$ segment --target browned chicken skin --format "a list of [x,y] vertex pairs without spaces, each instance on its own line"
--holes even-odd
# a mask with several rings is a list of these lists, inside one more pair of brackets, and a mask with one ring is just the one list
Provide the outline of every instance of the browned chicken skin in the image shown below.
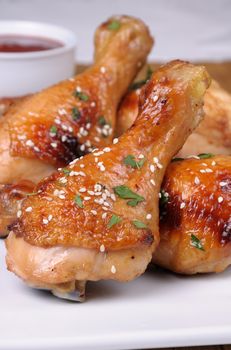
[[66,168],[55,173],[37,185],[37,194],[26,199],[23,204],[19,220],[11,227],[12,231],[6,241],[8,269],[14,272],[29,284],[37,287],[50,289],[57,295],[68,296],[64,293],[72,293],[79,288],[83,291],[83,283],[87,280],[112,279],[120,281],[132,280],[144,272],[159,241],[159,215],[158,206],[160,186],[167,166],[174,154],[181,148],[191,131],[197,126],[203,115],[203,97],[210,81],[209,77],[204,68],[179,61],[174,61],[159,69],[144,88],[141,95],[139,114],[133,127],[119,139],[114,140],[113,145],[96,151],[72,163]]
[[[50,174],[56,167],[65,165],[77,157],[87,153],[94,148],[110,144],[113,138],[117,106],[128,87],[140,68],[144,63],[153,43],[152,39],[147,28],[142,21],[131,17],[123,16],[111,18],[97,29],[95,36],[95,43],[97,52],[95,64],[83,73],[40,92],[19,102],[17,106],[12,106],[8,113],[0,121],[0,185],[7,184],[5,196],[9,193],[8,185],[24,180],[29,180],[36,183],[42,178]],[[0,215],[12,218],[13,213],[9,216],[7,212],[9,206],[2,209]],[[5,226],[0,227],[1,235],[6,233]],[[2,216],[2,223],[11,223]],[[117,23],[117,28],[112,27],[112,23]],[[5,188],[0,188],[2,194]]]
[[186,274],[190,274],[210,272],[218,272],[222,271],[231,264],[231,156],[214,156],[207,159],[205,154],[203,159],[190,159],[171,163],[166,172],[162,187],[160,230],[160,243],[153,257],[153,261],[162,266],[176,272]]
[[[198,154],[204,152],[211,152],[215,154],[231,154],[231,95],[223,89],[221,87],[217,82],[213,81],[211,85],[207,91],[205,97],[205,106],[204,104],[205,117],[198,127],[189,137],[178,154],[183,157],[194,154]],[[123,134],[133,123],[136,118],[138,111],[138,102],[141,89],[137,88],[132,90],[126,95],[121,104],[118,113],[118,119],[116,129],[117,136]]]

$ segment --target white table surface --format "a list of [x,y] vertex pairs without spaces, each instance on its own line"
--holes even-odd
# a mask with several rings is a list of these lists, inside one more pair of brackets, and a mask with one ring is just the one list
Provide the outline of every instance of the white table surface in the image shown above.
[[92,42],[94,31],[98,24],[105,20],[113,14],[124,14],[133,15],[142,18],[149,26],[156,40],[156,44],[150,56],[150,60],[165,61],[176,58],[209,61],[207,60],[218,61],[231,59],[231,0],[0,0],[0,20],[9,19],[14,19],[33,20],[53,23],[65,26],[73,30],[77,34],[78,45],[77,58],[79,62],[90,62],[92,58],[93,46]]

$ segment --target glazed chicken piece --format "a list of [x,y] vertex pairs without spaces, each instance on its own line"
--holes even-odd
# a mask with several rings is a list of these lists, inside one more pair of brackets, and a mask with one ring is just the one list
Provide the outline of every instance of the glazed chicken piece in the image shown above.
[[[0,122],[0,185],[7,184],[6,191],[2,186],[0,195],[5,197],[9,190],[9,185],[13,183],[13,188],[18,181],[29,180],[36,183],[42,178],[48,175],[59,166],[64,166],[76,157],[81,156],[97,147],[105,146],[111,143],[114,131],[117,106],[129,85],[145,61],[153,43],[152,39],[147,28],[142,21],[131,17],[124,16],[111,18],[97,29],[95,36],[95,45],[98,51],[94,65],[83,73],[49,88],[39,93],[20,101],[18,105],[13,106]],[[1,212],[2,222],[6,223],[8,212],[9,197],[6,205]],[[0,230],[2,234],[6,233],[4,225]]]
[[203,115],[203,97],[210,80],[206,70],[181,61],[174,61],[159,69],[144,88],[141,95],[139,115],[133,127],[118,139],[114,140],[113,145],[97,150],[81,159],[73,161],[69,166],[56,172],[37,186],[36,194],[26,199],[19,214],[20,218],[11,228],[11,232],[6,241],[8,268],[23,279],[30,285],[40,288],[50,289],[56,295],[67,298],[79,299],[83,298],[85,281],[90,280],[111,279],[119,281],[130,281],[144,272],[159,242],[159,213],[158,206],[160,186],[167,166],[175,153],[181,148],[189,134],[197,126]]
[[153,261],[159,265],[178,273],[189,274],[215,272],[220,272],[226,269],[231,263],[231,156],[214,156],[203,154],[202,158],[183,160],[173,162],[168,166],[162,186],[162,195],[160,203],[160,243],[153,257]]
[[[204,104],[205,117],[196,130],[190,135],[182,149],[180,151],[178,155],[184,157],[193,154],[198,154],[204,152],[211,152],[215,154],[231,154],[231,95],[223,89],[221,87],[217,82],[213,81],[205,96],[205,106]],[[138,111],[138,102],[141,89],[138,83],[133,90],[130,90],[125,97],[122,102],[118,112],[116,131],[117,135],[123,134],[133,123],[136,118]]]

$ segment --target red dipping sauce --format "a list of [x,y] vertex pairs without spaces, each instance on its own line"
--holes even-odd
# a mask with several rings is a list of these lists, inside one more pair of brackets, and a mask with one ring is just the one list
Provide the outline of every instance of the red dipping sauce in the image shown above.
[[42,37],[29,36],[19,35],[0,35],[0,52],[9,53],[17,53],[30,52],[43,51],[50,50],[62,47],[65,45],[63,43],[55,40]]

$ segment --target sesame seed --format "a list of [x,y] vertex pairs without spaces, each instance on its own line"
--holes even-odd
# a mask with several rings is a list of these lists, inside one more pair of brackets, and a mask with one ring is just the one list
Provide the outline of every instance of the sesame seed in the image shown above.
[[83,143],[80,147],[80,150],[83,151],[85,150],[85,145]]
[[28,207],[24,210],[27,212],[31,212],[32,211],[32,207]]
[[157,163],[155,164],[159,163],[159,159],[156,157],[153,158],[154,163]]
[[102,219],[105,219],[107,215],[107,213],[103,213],[102,215]]
[[157,167],[160,169],[164,168],[163,167],[163,165],[159,163],[157,163]]
[[86,188],[84,187],[83,187],[79,189],[79,192],[83,193],[86,192]]
[[180,209],[186,208],[185,207],[186,205],[183,201],[180,205]]
[[86,175],[84,172],[80,171],[81,172],[77,172],[77,174],[74,175],[79,175],[83,177],[87,176]]
[[63,177],[59,179],[59,182],[64,183],[64,184],[67,183],[67,179],[64,177]]
[[105,202],[103,203],[105,207],[109,207],[110,205],[107,201],[103,201]]
[[223,198],[224,197],[220,196],[218,198],[218,203],[219,203],[223,202]]
[[100,167],[100,171],[104,172],[105,170],[105,169],[104,165],[101,165]]
[[201,184],[200,183],[200,179],[196,176],[194,180],[194,183],[197,185]]
[[146,217],[147,220],[149,220],[153,217],[152,216],[151,214],[147,214]]
[[156,95],[153,96],[153,101],[156,102],[157,101],[159,97]]
[[203,168],[202,170],[201,168],[200,173],[206,173],[206,172]]
[[42,221],[44,225],[45,223],[45,225],[49,223],[50,222],[46,219],[43,219]]
[[17,212],[17,217],[20,218],[22,214],[22,212],[23,211],[19,210]]
[[65,124],[62,124],[61,127],[65,132],[68,128]]
[[116,268],[113,264],[111,267],[111,273],[115,274],[116,272]]
[[88,196],[85,196],[84,199],[86,201],[90,200],[92,198]]
[[48,217],[48,221],[51,221],[53,217],[53,215],[49,214]]
[[108,147],[106,147],[102,150],[105,152],[110,152],[112,150]]
[[94,136],[94,140],[97,142],[100,142],[100,138],[96,136],[95,138]]
[[138,157],[139,159],[143,159],[144,157],[143,153],[142,155],[141,153]]
[[221,181],[219,184],[221,187],[226,186],[228,184],[224,181]]
[[93,191],[89,191],[91,190],[87,191],[89,195],[94,196],[95,194],[95,192]]
[[65,196],[61,194],[62,195],[57,196],[61,199],[65,199]]
[[81,92],[81,90],[82,92],[81,87],[77,86],[76,89],[77,92]]
[[102,151],[98,151],[100,152],[95,153],[97,152],[94,152],[94,156],[99,156],[104,154],[104,152]]
[[114,193],[113,192],[110,196],[113,201],[116,201],[116,197]]
[[96,216],[97,215],[97,211],[95,210],[91,210],[91,213]]
[[90,105],[91,107],[95,107],[96,105],[96,104],[93,100]]
[[27,140],[26,143],[26,145],[30,147],[34,147],[34,142],[31,140]]
[[25,140],[26,138],[26,136],[24,135],[19,135],[17,136],[18,140]]
[[150,167],[149,167],[151,172],[154,173],[155,169],[154,165],[152,164],[151,163]]
[[59,125],[61,124],[61,120],[57,118],[56,119],[55,117],[54,122]]
[[119,140],[118,138],[114,138],[113,140],[113,144],[117,144]]
[[101,67],[100,68],[100,72],[104,74],[106,72],[106,68],[103,66]]
[[108,208],[104,206],[101,208],[106,211],[108,210]]
[[154,180],[152,179],[151,178],[150,182],[154,187],[156,185]]
[[51,145],[53,148],[57,148],[57,143],[51,143]]
[[216,165],[216,162],[214,161],[212,161],[211,165],[214,166]]
[[86,125],[86,129],[88,129],[88,131],[91,127],[91,123],[87,123]]
[[212,169],[208,168],[204,170],[208,173],[212,173],[214,171]]
[[105,252],[105,246],[102,244],[100,247],[100,252]]
[[37,153],[38,152],[41,150],[36,146],[35,145],[34,149]]

